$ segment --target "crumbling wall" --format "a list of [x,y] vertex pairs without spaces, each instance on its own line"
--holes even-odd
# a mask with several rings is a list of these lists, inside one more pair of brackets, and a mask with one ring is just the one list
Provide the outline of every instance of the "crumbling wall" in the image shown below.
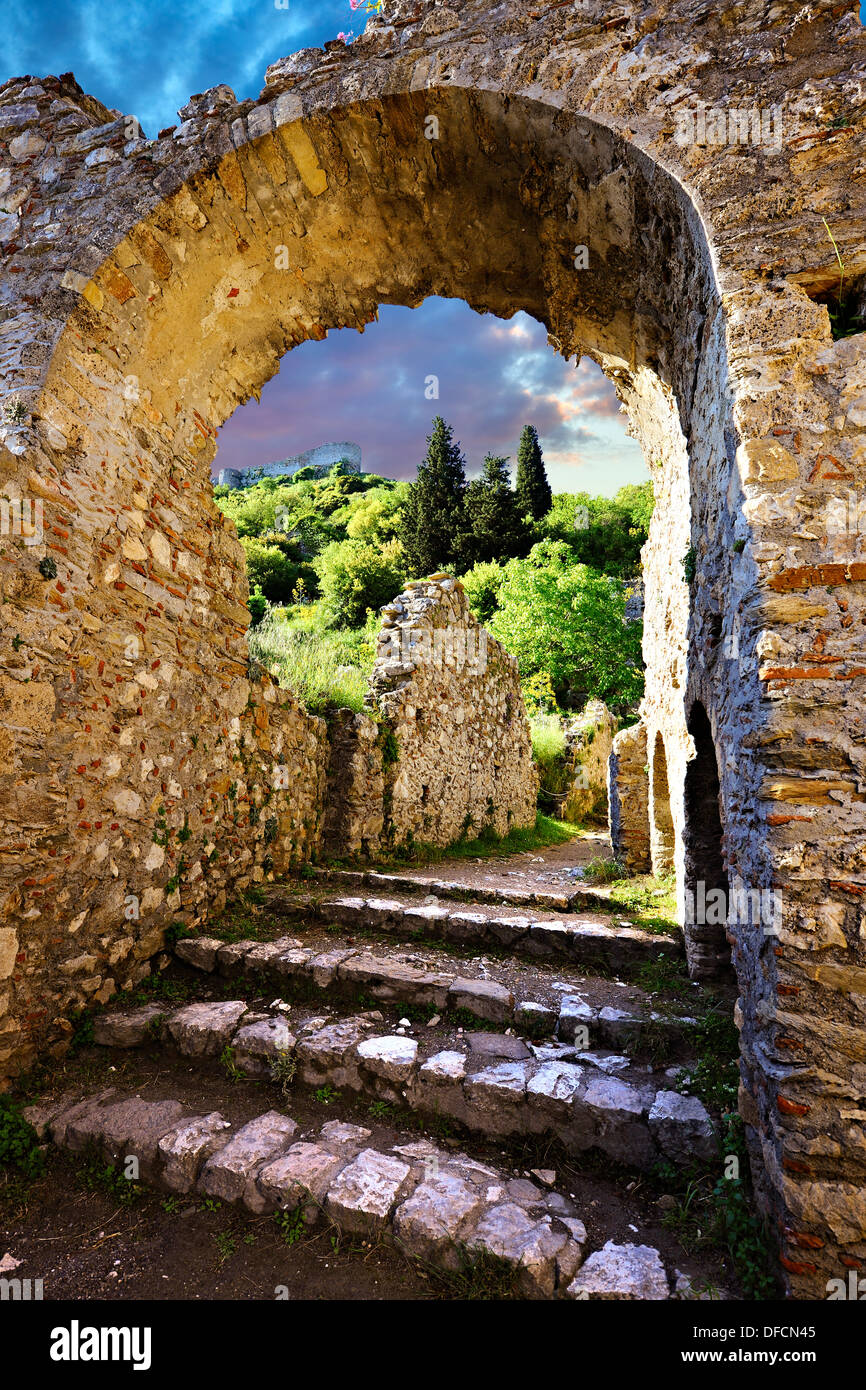
[[618,732],[613,740],[608,767],[608,821],[613,854],[631,874],[646,874],[651,870],[646,726],[640,721]]
[[566,793],[559,814],[566,821],[578,823],[593,814],[604,814],[608,809],[608,764],[619,722],[602,700],[590,700],[580,715],[567,721],[565,728],[565,744],[563,759],[566,781]]
[[503,837],[512,828],[535,824],[537,777],[533,762],[530,731],[520,686],[517,662],[474,619],[461,583],[445,574],[412,583],[385,609],[370,689],[394,741],[385,770],[384,834],[392,847],[417,841],[443,847],[489,829]]
[[330,753],[323,817],[322,850],[324,856],[335,859],[375,856],[381,844],[384,825],[384,798],[385,784],[381,725],[366,714],[343,709],[336,712],[329,721]]

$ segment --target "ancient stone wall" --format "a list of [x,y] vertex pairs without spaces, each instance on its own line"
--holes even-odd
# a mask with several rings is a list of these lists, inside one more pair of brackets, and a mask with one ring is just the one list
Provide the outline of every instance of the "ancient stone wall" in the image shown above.
[[566,722],[563,761],[567,779],[567,793],[560,810],[561,819],[577,824],[589,815],[606,813],[608,809],[608,765],[619,721],[601,700],[589,700],[581,715]]
[[631,874],[645,874],[651,871],[649,820],[649,787],[647,757],[646,726],[640,721],[618,732],[613,741],[608,767],[608,821],[613,854]]
[[[728,881],[783,895],[778,930],[749,915],[729,926],[741,1022],[742,1116],[792,1292],[821,1297],[827,1280],[866,1260],[866,1151],[862,1142],[864,813],[866,556],[861,520],[866,384],[863,334],[834,340],[825,298],[840,281],[828,223],[855,287],[865,273],[866,165],[863,83],[866,43],[855,3],[750,0],[699,11],[685,0],[650,8],[585,0],[578,6],[397,0],[355,43],[295,54],[269,67],[260,99],[241,103],[223,86],[190,100],[176,128],[153,140],[67,79],[20,77],[0,87],[0,464],[6,533],[0,555],[2,733],[0,896],[4,1067],[19,1063],[37,1038],[55,1047],[65,1031],[51,962],[97,955],[126,933],[113,899],[167,891],[175,865],[145,870],[160,804],[172,826],[201,795],[222,842],[221,873],[245,852],[248,828],[222,783],[230,719],[247,729],[245,586],[238,542],[216,517],[208,479],[218,427],[272,375],[287,349],[339,326],[363,327],[383,302],[415,305],[438,293],[507,318],[520,308],[542,321],[564,355],[589,353],[613,379],[655,479],[657,500],[646,558],[647,745],[663,742],[682,920],[709,850],[688,832],[687,767],[698,758],[694,714],[702,706],[719,777],[720,855]],[[730,136],[753,109],[773,118],[772,140]],[[314,769],[317,726],[298,721]],[[204,856],[205,825],[187,855]]]
[[476,622],[459,580],[442,575],[413,583],[385,609],[370,689],[394,741],[385,757],[385,837],[392,847],[417,841],[443,847],[489,829],[503,837],[512,828],[535,824],[537,777],[533,762],[529,724],[520,687],[517,662]]
[[374,857],[381,846],[384,827],[384,798],[385,784],[381,725],[366,714],[343,709],[336,712],[329,722],[330,756],[323,814],[322,853],[329,858]]

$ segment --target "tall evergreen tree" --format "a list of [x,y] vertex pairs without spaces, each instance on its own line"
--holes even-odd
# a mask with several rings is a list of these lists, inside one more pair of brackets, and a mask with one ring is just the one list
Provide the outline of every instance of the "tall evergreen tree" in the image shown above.
[[542,519],[550,510],[552,503],[552,491],[548,481],[536,430],[533,425],[524,425],[517,454],[517,470],[515,490],[522,516],[530,516],[537,521]]
[[459,545],[461,568],[466,569],[479,562],[506,560],[526,553],[532,541],[530,530],[511,485],[507,459],[489,454],[485,458],[481,477],[471,482],[466,489],[464,505],[465,522]]
[[465,461],[458,444],[453,443],[452,428],[438,415],[434,418],[425,461],[419,466],[417,481],[411,485],[405,507],[402,539],[410,573],[416,577],[422,577],[443,568],[454,567],[459,557],[459,540],[463,527],[464,494],[466,490]]

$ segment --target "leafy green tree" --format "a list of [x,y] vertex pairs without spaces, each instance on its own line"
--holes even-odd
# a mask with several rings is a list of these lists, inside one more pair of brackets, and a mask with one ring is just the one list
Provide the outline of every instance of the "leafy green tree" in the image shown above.
[[505,574],[504,567],[496,562],[482,562],[476,564],[462,576],[462,583],[472,612],[479,622],[486,624],[493,616],[498,606],[499,595]]
[[299,578],[303,578],[307,592],[317,593],[318,578],[315,570],[294,552],[291,541],[287,544],[279,536],[267,533],[263,538],[241,537],[241,544],[245,550],[247,575],[250,587],[260,586],[265,597],[273,603],[289,603]]
[[249,595],[248,602],[248,606],[251,617],[251,626],[256,627],[263,619],[268,609],[268,601],[258,584]]
[[534,426],[527,424],[523,429],[518,449],[515,489],[521,513],[538,521],[549,512],[552,502],[552,492],[548,481],[536,430]]
[[490,631],[519,660],[522,678],[547,671],[561,705],[579,707],[589,698],[599,698],[614,706],[630,705],[640,697],[643,689],[640,642],[641,623],[624,624],[625,586],[621,581],[574,562],[569,546],[560,541],[544,541],[534,546],[526,559],[508,562],[499,595],[499,608],[489,625]]
[[417,481],[410,486],[404,512],[403,541],[409,572],[416,577],[430,574],[442,568],[454,567],[459,557],[459,540],[463,523],[463,506],[466,487],[464,458],[458,444],[454,444],[452,428],[438,415],[434,420],[426,457],[419,467]]
[[357,539],[331,543],[317,558],[316,564],[321,589],[323,617],[326,624],[333,628],[359,628],[365,624],[368,609],[376,610],[394,598],[403,589],[406,577],[404,552],[399,541],[393,540],[379,546],[366,545]]
[[553,539],[567,544],[576,562],[587,564],[602,572],[626,578],[639,574],[641,567],[640,551],[647,538],[652,505],[652,484],[630,485],[619,490],[614,498],[594,497],[587,493],[556,494],[549,512],[534,528],[539,539]]
[[481,477],[469,483],[464,496],[464,519],[459,537],[460,569],[485,561],[504,560],[526,553],[531,543],[531,532],[511,485],[507,459],[489,454],[485,458]]

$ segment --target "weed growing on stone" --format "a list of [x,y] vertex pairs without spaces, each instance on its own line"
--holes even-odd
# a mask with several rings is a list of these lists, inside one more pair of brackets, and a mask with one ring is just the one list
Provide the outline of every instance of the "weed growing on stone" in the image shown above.
[[292,1246],[300,1242],[308,1233],[308,1227],[304,1220],[302,1207],[300,1205],[291,1210],[279,1210],[274,1213],[273,1219],[279,1235],[288,1246]]
[[583,869],[582,879],[590,884],[601,884],[619,881],[628,878],[627,870],[621,862],[614,858],[595,857]]
[[[725,1243],[732,1259],[746,1299],[769,1299],[776,1297],[776,1282],[772,1273],[773,1257],[767,1226],[754,1209],[742,1177],[737,1179],[720,1177],[715,1184],[712,1196],[715,1208],[718,1233]],[[726,1115],[721,1147],[725,1154],[737,1156],[741,1173],[749,1172],[743,1122],[737,1114]]]
[[0,1095],[0,1168],[13,1168],[25,1179],[30,1181],[42,1175],[45,1163],[36,1131],[24,1117],[19,1104],[6,1095]]
[[321,1104],[328,1105],[340,1099],[340,1093],[327,1082],[324,1085],[316,1089],[313,1094],[316,1101]]
[[84,1162],[79,1172],[81,1182],[88,1192],[101,1192],[125,1205],[131,1205],[148,1195],[145,1188],[138,1182],[127,1178],[121,1168],[106,1162],[97,1155],[91,1154]]
[[457,1246],[459,1265],[457,1270],[446,1270],[417,1260],[411,1261],[430,1281],[431,1289],[442,1297],[467,1301],[492,1301],[513,1300],[521,1297],[517,1287],[518,1271],[514,1265],[486,1250],[470,1250],[463,1246]]
[[728,1007],[721,1000],[710,1007],[696,1025],[690,1037],[698,1056],[696,1064],[686,1072],[679,1084],[679,1088],[698,1097],[712,1111],[723,1113],[735,1109],[739,1082],[738,1053],[739,1044],[737,1031]]
[[234,1083],[240,1082],[248,1079],[244,1073],[238,1068],[235,1059],[234,1049],[228,1043],[223,1049],[219,1060],[228,1078]]
[[284,1098],[289,1099],[297,1071],[297,1060],[289,1051],[279,1052],[271,1067],[271,1077],[279,1086]]

